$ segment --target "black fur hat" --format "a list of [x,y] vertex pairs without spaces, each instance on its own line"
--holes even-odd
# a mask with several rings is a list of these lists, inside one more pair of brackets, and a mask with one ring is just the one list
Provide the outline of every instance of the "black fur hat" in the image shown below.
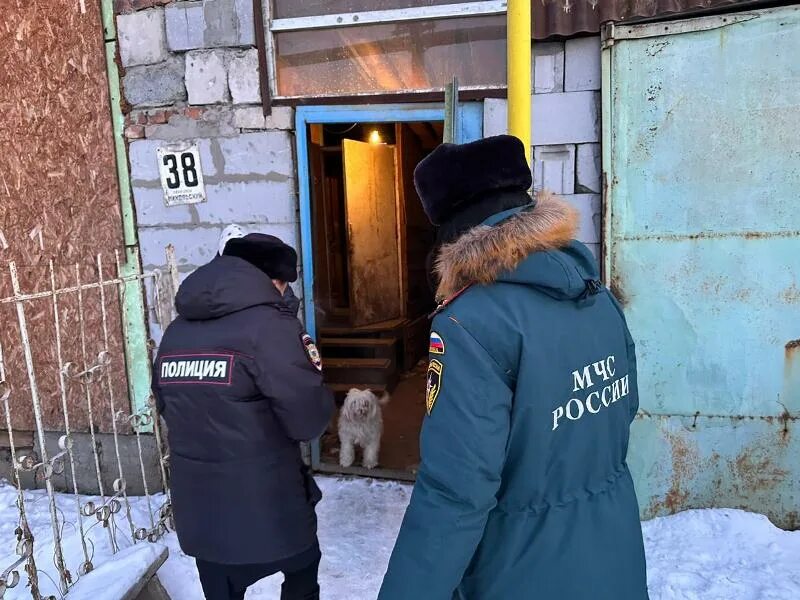
[[228,241],[224,250],[224,255],[242,258],[260,269],[272,279],[288,282],[293,282],[297,280],[297,252],[275,236],[258,233],[253,233],[240,238],[235,238]]
[[[526,192],[532,185],[532,174],[526,159],[523,143],[517,138],[509,135],[500,135],[465,144],[442,144],[418,164],[414,173],[415,186],[429,220],[435,225],[441,225],[457,214],[477,204],[490,201],[494,191]],[[520,194],[521,203],[525,202]]]

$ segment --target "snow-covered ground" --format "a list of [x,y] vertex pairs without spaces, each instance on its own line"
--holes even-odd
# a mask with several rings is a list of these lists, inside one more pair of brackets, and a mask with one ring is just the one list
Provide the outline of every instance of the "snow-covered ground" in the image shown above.
[[[643,524],[648,564],[648,580],[651,600],[800,600],[800,532],[786,532],[776,528],[763,516],[736,510],[686,511],[673,517],[655,519]],[[324,555],[321,571],[322,599],[327,600],[371,600],[375,598],[410,494],[410,486],[389,482],[320,478],[325,498],[319,507],[320,537]],[[174,600],[203,600],[193,561],[181,553],[174,533],[164,539],[171,556],[159,572],[160,579]],[[51,536],[47,499],[41,492],[27,492],[26,496],[30,523],[36,537],[38,568],[47,573],[39,576],[43,593],[55,593],[52,554],[47,548]],[[109,548],[107,531],[96,525],[91,532],[95,566],[99,569],[93,574],[101,583],[86,578],[78,587],[92,590],[107,589],[125,579],[113,563],[108,564]],[[17,525],[16,492],[9,485],[0,486],[0,547],[8,553],[0,557],[0,571],[13,562],[15,542],[13,532]],[[59,497],[59,507],[67,522],[64,533],[69,568],[75,573],[83,555],[79,540],[75,534],[74,497]],[[247,600],[274,600],[279,597],[280,575],[258,582],[248,593]],[[132,500],[134,520],[137,525],[147,525],[145,499],[137,498]],[[30,598],[23,581],[19,586],[7,592],[5,598]],[[142,560],[141,553],[127,551],[123,553],[125,564],[134,565]],[[86,597],[103,600],[95,590]],[[157,505],[164,499],[156,498],[153,503]]]

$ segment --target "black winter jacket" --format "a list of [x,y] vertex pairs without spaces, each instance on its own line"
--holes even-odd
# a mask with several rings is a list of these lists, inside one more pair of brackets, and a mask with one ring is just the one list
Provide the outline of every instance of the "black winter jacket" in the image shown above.
[[164,333],[154,369],[153,386],[159,411],[167,423],[170,452],[172,502],[178,538],[185,553],[203,560],[226,564],[268,563],[299,554],[316,543],[316,517],[314,507],[322,495],[301,460],[298,442],[314,439],[324,431],[333,411],[332,393],[322,384],[322,375],[310,356],[314,351],[296,315],[299,303],[289,289],[283,298],[266,274],[242,259],[222,255],[194,272],[181,286],[175,300],[179,316]]

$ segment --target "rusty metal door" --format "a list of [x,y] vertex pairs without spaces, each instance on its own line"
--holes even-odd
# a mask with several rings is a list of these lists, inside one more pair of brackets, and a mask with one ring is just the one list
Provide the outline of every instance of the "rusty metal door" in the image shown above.
[[346,208],[348,231],[348,267],[350,278],[350,320],[353,325],[365,325],[400,317],[402,303],[398,251],[395,146],[391,145],[367,143],[345,139],[343,144]]
[[796,6],[665,23],[607,27],[604,38],[603,71],[604,170],[607,188],[605,211],[605,276],[623,303],[638,350],[641,412],[634,426],[629,456],[645,518],[687,508],[715,506],[741,507],[766,514],[777,524],[790,528],[800,526],[800,442],[796,419],[800,413],[800,181],[800,60],[800,9]]

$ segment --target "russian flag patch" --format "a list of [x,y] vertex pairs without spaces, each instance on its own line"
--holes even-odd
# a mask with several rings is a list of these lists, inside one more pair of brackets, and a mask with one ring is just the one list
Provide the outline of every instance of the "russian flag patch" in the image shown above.
[[440,335],[436,331],[432,331],[430,335],[429,352],[431,354],[441,355],[445,353],[445,344],[443,340]]

